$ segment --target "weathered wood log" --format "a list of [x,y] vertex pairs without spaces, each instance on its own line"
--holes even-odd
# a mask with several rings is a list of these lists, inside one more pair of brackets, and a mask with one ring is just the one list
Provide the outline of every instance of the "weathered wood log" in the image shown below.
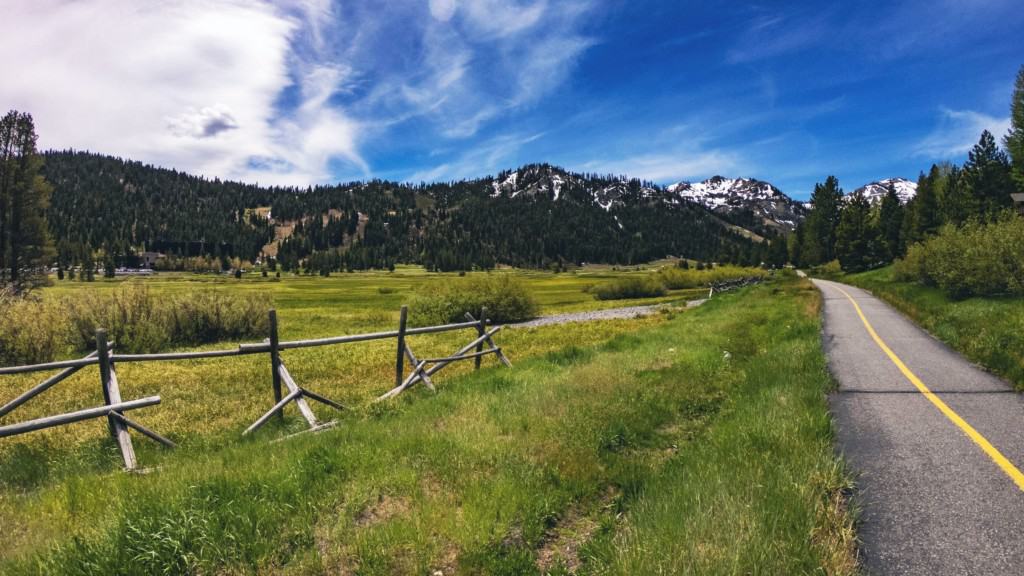
[[[79,366],[67,368],[43,381],[12,400],[0,408],[0,417],[4,416],[31,399],[64,380],[79,371],[83,367]],[[95,359],[97,355],[95,350],[82,360]]]
[[95,418],[106,417],[113,411],[122,412],[159,404],[161,400],[159,396],[152,396],[111,405],[107,405],[41,418],[0,427],[0,437],[11,436]]
[[[101,328],[96,330],[95,336],[96,346],[96,352],[99,368],[102,395],[106,404],[112,403],[109,393],[108,383],[110,379],[111,365],[109,357],[110,353],[106,330]],[[116,437],[112,419],[108,417],[108,429],[112,437]]]
[[274,414],[279,413],[290,401],[302,394],[301,390],[296,390],[298,391],[291,392],[283,398],[268,411],[258,419],[249,427],[243,432],[243,435],[247,435],[266,423]]
[[[114,432],[114,437],[117,442],[123,458],[126,470],[131,470],[135,469],[137,462],[132,442],[128,428],[120,419],[116,418],[117,414],[116,409],[112,409],[108,416],[108,420],[112,425]],[[121,397],[114,364],[110,362],[109,369],[109,378],[107,385],[109,404],[117,404],[121,403]]]
[[17,374],[68,368],[78,368],[98,364],[98,358],[86,358],[52,362],[30,365],[26,365],[0,368],[0,375]]
[[[430,378],[421,369],[419,372],[421,378],[426,386],[432,391],[436,391],[436,387]],[[419,365],[419,361],[409,346],[407,344],[406,349],[408,357],[413,366]]]
[[[398,331],[379,332],[315,339],[279,342],[279,350],[282,350],[359,342],[371,340],[394,338],[398,336]],[[467,322],[443,325],[414,328],[407,328],[405,336],[445,332],[476,327],[476,322]],[[254,343],[250,344],[241,344],[238,349],[244,353],[265,352],[269,350],[269,345],[265,343]]]
[[344,406],[336,402],[311,391],[307,389],[302,389],[302,395],[332,407],[338,410],[345,410]]
[[315,415],[302,395],[306,392],[297,385],[286,368],[283,363],[279,365],[279,372],[282,380],[291,393],[297,392],[300,394],[295,397],[295,402],[301,413],[311,427],[317,426],[318,422]]
[[491,348],[477,352],[468,353],[461,355],[439,358],[425,359],[422,361],[429,364],[444,362],[449,363],[463,360],[478,359],[487,355],[499,353],[501,349],[500,348]]
[[171,448],[175,448],[176,444],[167,438],[144,426],[125,417],[122,413],[112,410],[110,413],[114,418],[120,421],[127,426],[139,432],[157,442]]
[[400,308],[399,326],[397,338],[396,372],[395,377],[395,386],[400,384],[404,375],[404,368],[405,350],[406,344],[405,339],[405,335],[407,324],[408,307],[404,305]]
[[[421,360],[417,364],[416,368],[403,383],[377,398],[377,401],[381,401],[399,394],[411,386],[416,382],[425,378],[428,378],[452,362],[450,361],[443,361],[433,365],[428,369],[424,369],[426,362]],[[475,348],[480,341],[488,340],[496,333],[501,330],[502,326],[495,326],[476,339],[465,346],[453,354],[454,357],[461,356],[465,354],[470,350]]]
[[148,354],[115,354],[110,357],[114,362],[135,362],[158,361],[185,360],[237,356],[249,354],[254,354],[258,352],[267,352],[269,349],[269,345],[263,345],[264,349],[251,351],[239,349],[185,352],[156,353]]
[[376,399],[377,402],[390,398],[399,394],[409,387],[417,379],[417,375],[422,371],[426,363],[420,360],[415,366],[412,373],[400,384]]
[[[271,362],[273,391],[275,402],[280,402],[282,397],[280,370],[281,365],[279,351],[279,345],[278,324],[276,310],[272,309],[269,312],[269,328],[270,332],[269,341],[269,349]],[[283,419],[283,412],[278,415]]]

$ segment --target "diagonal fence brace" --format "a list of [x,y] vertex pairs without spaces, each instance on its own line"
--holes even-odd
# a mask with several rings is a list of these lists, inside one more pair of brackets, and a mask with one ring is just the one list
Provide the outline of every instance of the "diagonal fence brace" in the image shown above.
[[338,410],[345,410],[344,406],[323,396],[298,386],[283,363],[278,362],[278,373],[281,381],[290,391],[267,412],[259,418],[242,433],[247,435],[264,425],[271,417],[282,412],[287,404],[294,401],[300,412],[309,425],[310,431],[324,428],[333,423],[320,423],[306,401],[306,397],[322,403]]

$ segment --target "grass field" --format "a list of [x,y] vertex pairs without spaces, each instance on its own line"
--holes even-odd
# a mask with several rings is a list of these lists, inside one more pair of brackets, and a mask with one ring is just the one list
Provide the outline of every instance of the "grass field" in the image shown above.
[[[0,444],[0,573],[431,573],[560,573],[637,574],[674,573],[850,573],[854,570],[852,529],[840,494],[847,484],[833,451],[824,394],[830,384],[818,340],[818,294],[805,282],[788,279],[715,299],[699,309],[643,318],[503,331],[498,340],[517,364],[513,371],[490,365],[478,374],[460,366],[441,379],[437,395],[418,389],[390,403],[368,403],[392,382],[393,341],[285,352],[285,361],[300,384],[352,406],[335,429],[271,444],[270,439],[300,428],[296,414],[243,441],[238,432],[270,405],[268,369],[265,357],[119,367],[124,397],[161,394],[164,404],[136,413],[137,419],[181,443],[173,452],[135,440],[141,463],[156,469],[146,476],[118,472],[116,452],[97,421],[37,433]],[[234,290],[272,291],[286,338],[321,336],[393,326],[403,297],[420,282],[444,280],[411,269],[390,274],[355,274],[322,279],[201,279],[204,284]],[[548,313],[630,304],[594,302],[581,288],[619,273],[599,270],[561,275],[521,272]],[[100,403],[97,377],[88,370],[26,407],[18,419]],[[411,341],[419,355],[446,354],[468,335],[445,334]],[[154,290],[187,290],[192,278],[147,279]],[[36,379],[8,378],[0,382],[0,397],[8,398]],[[50,293],[108,287],[64,284]]]
[[894,280],[891,267],[868,272],[841,276],[837,279],[869,290],[901,311],[938,338],[960,352],[970,360],[1007,379],[1019,390],[1024,390],[1024,299],[1017,297],[975,297],[962,300],[953,300],[940,290],[912,282]]

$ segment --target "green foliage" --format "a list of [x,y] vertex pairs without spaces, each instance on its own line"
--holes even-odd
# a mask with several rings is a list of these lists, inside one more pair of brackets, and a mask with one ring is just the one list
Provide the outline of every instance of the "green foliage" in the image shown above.
[[842,211],[840,223],[837,229],[836,236],[835,254],[843,270],[850,271],[862,271],[879,264],[877,229],[871,217],[871,208],[867,200],[860,194],[856,194],[850,198]]
[[1016,78],[1015,86],[1012,98],[1010,118],[1012,127],[1003,140],[1010,157],[1012,168],[1013,177],[1016,182],[1018,192],[1024,193],[1024,66],[1021,66]]
[[33,297],[17,296],[11,290],[0,289],[0,365],[29,364],[50,361],[67,350],[70,336],[65,317],[59,307],[43,303],[39,298]]
[[592,287],[591,291],[598,300],[616,300],[642,298],[652,298],[667,295],[665,284],[656,276],[648,275],[646,276],[630,276]]
[[1024,295],[1024,219],[1009,214],[996,222],[987,224],[975,220],[961,227],[947,225],[937,235],[922,243],[911,246],[905,258],[894,265],[894,273],[899,280],[912,280],[938,287],[955,299],[973,296],[1008,294]]
[[993,135],[985,129],[978,142],[968,154],[968,159],[963,168],[964,183],[973,197],[977,212],[967,215],[989,220],[997,218],[1000,212],[1011,205],[1011,199],[1009,195],[1013,188],[1010,166],[1006,153],[999,148]]
[[675,268],[666,268],[659,271],[656,276],[666,288],[673,290],[703,287],[707,287],[714,283],[730,280],[755,277],[760,278],[767,276],[767,272],[760,268],[728,266],[720,266],[715,268],[699,270],[686,270]]
[[487,307],[487,318],[496,323],[505,323],[523,321],[536,317],[540,306],[525,284],[509,272],[470,276],[425,285],[415,294],[410,304],[410,323],[421,326],[459,322],[464,322],[466,312],[478,318],[481,308]]
[[70,353],[95,349],[95,329],[103,327],[120,352],[154,352],[174,346],[184,346],[265,336],[268,328],[267,311],[271,306],[270,298],[259,294],[245,295],[199,290],[180,295],[154,295],[142,283],[129,283],[112,291],[87,293],[56,299],[18,298],[0,294],[0,364],[15,364],[45,362]]
[[841,215],[843,191],[839,186],[838,179],[830,175],[823,184],[816,184],[810,200],[812,208],[803,225],[803,245],[801,249],[801,264],[813,266],[832,260],[834,256],[835,238]]
[[902,227],[904,216],[904,210],[893,184],[890,183],[880,205],[878,216],[878,232],[880,236],[880,255],[887,261],[891,261],[903,253]]
[[51,188],[39,173],[42,166],[42,160],[36,150],[36,136],[32,115],[11,110],[0,121],[0,287],[10,286],[17,291],[22,291],[45,281],[46,271],[53,250],[48,233],[45,212],[49,202]]

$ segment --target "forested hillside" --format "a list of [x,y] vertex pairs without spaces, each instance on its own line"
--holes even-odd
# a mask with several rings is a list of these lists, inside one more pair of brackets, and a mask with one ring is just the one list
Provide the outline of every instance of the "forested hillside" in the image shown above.
[[167,266],[184,268],[198,258],[229,269],[232,261],[255,261],[262,256],[273,256],[283,269],[319,272],[390,267],[397,263],[419,263],[436,270],[485,269],[501,264],[531,267],[557,267],[585,262],[631,264],[671,255],[743,263],[760,263],[768,254],[768,244],[752,241],[708,210],[649,183],[619,177],[572,173],[547,165],[532,165],[484,179],[415,185],[376,180],[301,189],[275,188],[206,179],[130,161],[88,153],[66,151],[45,153],[44,175],[54,188],[48,216],[61,268],[89,264],[100,258],[107,267],[136,264],[142,250],[168,254]]

